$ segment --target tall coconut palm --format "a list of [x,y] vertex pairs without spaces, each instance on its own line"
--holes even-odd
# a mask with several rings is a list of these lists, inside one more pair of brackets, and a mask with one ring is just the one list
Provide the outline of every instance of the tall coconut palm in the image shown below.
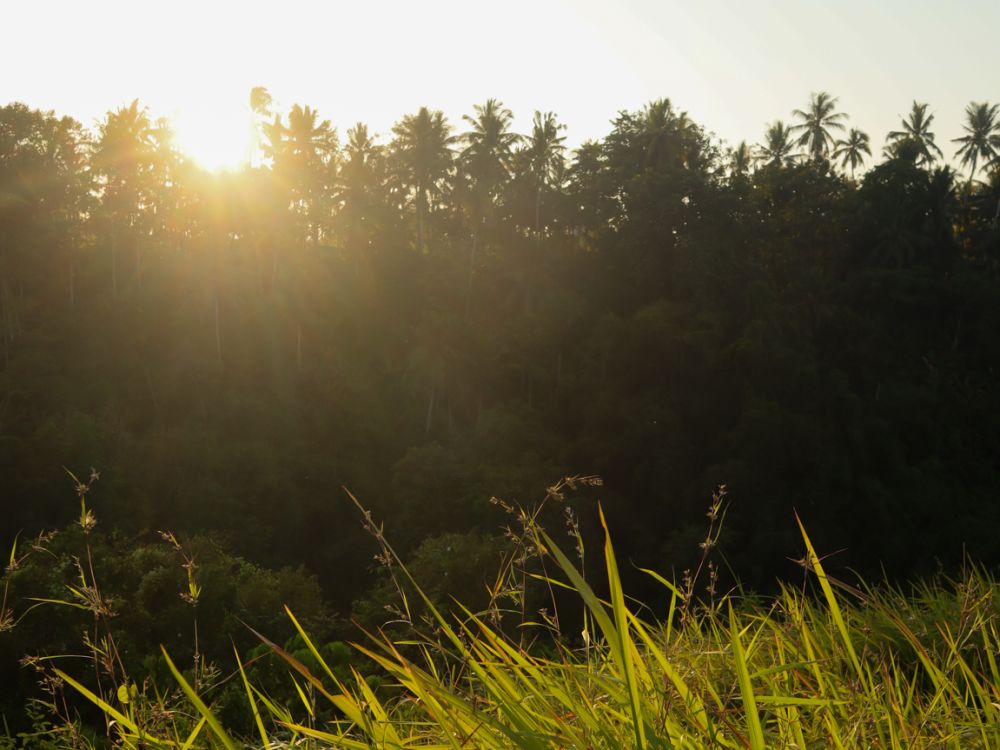
[[807,110],[794,110],[793,115],[802,121],[798,124],[793,126],[791,130],[801,132],[796,145],[805,147],[813,160],[819,162],[826,158],[835,142],[831,130],[843,131],[846,127],[842,122],[848,118],[844,113],[835,111],[838,99],[830,96],[826,91],[811,95],[810,105]]
[[375,179],[375,162],[381,153],[381,148],[376,144],[365,123],[359,122],[347,130],[347,138],[344,148],[344,160],[341,172],[341,182],[345,203],[359,205],[365,202],[374,187]]
[[981,158],[986,165],[996,158],[1000,147],[1000,123],[997,118],[1000,113],[1000,105],[995,104],[970,102],[965,111],[966,121],[963,125],[966,135],[952,140],[953,142],[962,144],[954,155],[960,157],[962,166],[970,165],[969,185],[974,178]]
[[371,214],[378,192],[384,183],[384,168],[383,149],[375,141],[366,124],[359,122],[348,130],[344,150],[344,157],[339,177],[341,208],[349,247],[355,250],[354,259],[359,262],[358,248],[367,246],[372,219]]
[[424,220],[433,195],[440,192],[444,181],[452,168],[453,153],[450,147],[455,139],[450,135],[451,128],[441,111],[431,111],[426,107],[422,107],[415,115],[406,115],[392,129],[395,136],[392,146],[402,181],[407,191],[412,194],[416,209],[418,248],[422,254],[425,250],[424,241]]
[[479,192],[491,200],[495,198],[501,186],[509,177],[513,149],[520,140],[520,136],[510,130],[514,114],[498,100],[490,98],[482,105],[474,105],[475,116],[464,115],[463,120],[472,128],[459,137],[465,146],[460,155],[464,165]]
[[277,164],[284,156],[286,129],[279,114],[275,114],[272,121],[263,124],[261,130],[263,135],[262,148],[264,154],[272,161],[272,166]]
[[910,140],[919,147],[919,162],[925,166],[930,166],[936,158],[943,158],[943,154],[940,148],[934,142],[935,134],[929,130],[934,119],[934,115],[927,113],[928,104],[918,102],[914,100],[908,117],[902,121],[902,130],[888,132],[887,139],[894,144],[904,140]]
[[320,237],[320,227],[329,185],[328,168],[337,151],[337,136],[329,120],[318,121],[318,112],[310,107],[295,104],[288,114],[288,124],[284,131],[285,136],[284,153],[286,158],[282,176],[291,188],[296,211],[306,219],[309,226],[306,233],[314,242],[318,242]]
[[869,134],[852,127],[846,139],[840,139],[836,141],[836,147],[833,153],[834,159],[840,159],[842,168],[850,167],[852,181],[857,167],[863,163],[864,155],[871,156]]
[[[469,201],[469,210],[474,227],[485,223],[492,218],[496,203],[505,185],[509,182],[512,171],[513,150],[522,138],[511,130],[514,114],[499,101],[490,97],[483,105],[474,105],[475,116],[464,115],[463,120],[472,128],[459,137],[465,146],[459,157],[470,188],[466,194]],[[476,252],[479,241],[479,230],[474,228],[470,237],[466,301],[466,315],[471,307],[473,277],[476,263]]]
[[792,152],[795,146],[792,139],[791,128],[778,120],[769,125],[765,133],[764,144],[756,146],[756,160],[777,167],[783,166],[793,158]]
[[272,116],[271,107],[273,100],[266,87],[258,86],[251,89],[249,97],[250,119],[250,141],[248,145],[247,164],[252,167],[254,156],[260,149],[261,143],[261,125]]
[[525,151],[529,171],[534,183],[536,195],[535,208],[535,231],[536,237],[540,236],[541,217],[541,204],[544,191],[558,180],[559,176],[564,173],[565,136],[560,135],[566,126],[557,122],[555,114],[551,112],[543,113],[536,111],[533,118],[532,132],[527,141]]
[[744,139],[731,153],[730,156],[730,170],[733,177],[744,177],[749,171],[752,159],[751,149]]
[[676,147],[676,137],[677,129],[675,125],[676,118],[670,98],[662,98],[648,103],[642,113],[642,119],[641,123],[643,139],[645,143],[645,157],[646,165],[656,168],[662,167],[670,154],[675,154],[679,151]]
[[[108,113],[105,120],[99,127],[98,139],[92,162],[97,173],[102,179],[104,209],[111,223],[112,290],[114,300],[118,295],[117,260],[118,242],[123,234],[133,235],[138,221],[155,152],[154,130],[146,109],[136,99],[130,105]],[[135,242],[137,283],[141,278],[138,242]]]

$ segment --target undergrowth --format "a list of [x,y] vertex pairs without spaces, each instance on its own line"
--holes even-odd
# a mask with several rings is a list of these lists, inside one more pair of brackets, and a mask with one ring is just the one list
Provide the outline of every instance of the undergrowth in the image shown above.
[[[581,484],[598,485],[596,477],[578,477],[560,481],[531,511],[496,499],[513,520],[507,532],[513,548],[488,586],[490,606],[475,613],[455,603],[447,610],[425,593],[369,512],[357,504],[398,593],[394,627],[360,634],[352,649],[375,665],[381,678],[374,680],[312,640],[290,609],[287,614],[297,633],[294,650],[257,633],[263,648],[284,665],[273,669],[291,688],[289,701],[253,677],[248,661],[237,652],[228,675],[198,659],[183,668],[161,653],[172,680],[167,684],[135,683],[122,670],[106,609],[88,560],[82,560],[68,599],[35,604],[89,608],[95,619],[85,640],[94,673],[89,684],[71,676],[57,658],[33,663],[49,695],[34,708],[38,731],[0,741],[0,747],[245,748],[331,748],[570,749],[837,748],[1000,748],[1000,689],[997,581],[972,564],[959,580],[936,579],[907,589],[847,584],[830,578],[801,523],[803,584],[784,584],[767,600],[717,591],[718,574],[712,557],[725,509],[725,488],[713,495],[708,528],[695,569],[678,583],[646,570],[663,588],[667,614],[658,616],[627,597],[604,515],[603,578],[598,587],[584,576],[584,545],[571,512],[565,518],[576,550],[564,551],[539,523],[541,509]],[[228,724],[216,701],[219,683],[239,684],[251,722],[249,735]],[[200,589],[196,564],[174,537],[166,536],[184,564],[195,638]],[[557,604],[569,595],[583,608],[582,631],[570,635],[560,625]],[[88,731],[80,721],[79,703],[98,708],[104,731]],[[91,483],[77,483],[84,532],[94,525],[85,500]],[[0,621],[9,630],[17,621],[5,592]],[[548,604],[540,608],[528,589],[546,592]],[[15,547],[5,580],[22,560]]]

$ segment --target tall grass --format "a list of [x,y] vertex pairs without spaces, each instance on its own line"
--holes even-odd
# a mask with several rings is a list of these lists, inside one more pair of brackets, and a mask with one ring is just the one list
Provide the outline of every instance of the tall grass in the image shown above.
[[[353,646],[373,661],[388,678],[376,689],[356,671],[346,680],[338,675],[291,613],[287,613],[312,657],[312,668],[261,634],[260,638],[282,658],[300,701],[284,706],[252,683],[242,662],[237,667],[255,729],[251,737],[236,737],[214,712],[211,701],[163,654],[190,708],[168,721],[145,722],[136,691],[98,696],[60,670],[55,673],[106,713],[113,743],[126,748],[418,748],[547,750],[751,748],[890,748],[894,750],[1000,748],[1000,689],[997,585],[984,571],[972,568],[958,581],[939,580],[906,590],[849,586],[829,578],[803,527],[805,584],[784,587],[770,600],[745,600],[733,592],[699,603],[689,586],[677,586],[658,576],[670,604],[668,618],[659,620],[634,605],[623,590],[610,532],[604,524],[605,595],[598,594],[572,560],[530,515],[523,516],[535,552],[546,562],[543,584],[573,591],[587,611],[586,626],[580,637],[552,637],[543,646],[501,629],[496,617],[459,608],[449,616],[424,595],[418,581],[407,580],[429,614],[429,623],[403,638],[371,633]],[[410,577],[404,564],[374,525],[385,555],[402,578]]]

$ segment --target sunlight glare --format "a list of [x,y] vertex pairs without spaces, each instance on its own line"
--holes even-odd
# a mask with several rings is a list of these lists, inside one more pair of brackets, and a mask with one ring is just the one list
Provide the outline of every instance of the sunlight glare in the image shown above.
[[170,118],[175,131],[174,140],[179,149],[205,169],[212,171],[235,170],[246,162],[251,139],[249,115],[246,111],[188,111],[177,112]]

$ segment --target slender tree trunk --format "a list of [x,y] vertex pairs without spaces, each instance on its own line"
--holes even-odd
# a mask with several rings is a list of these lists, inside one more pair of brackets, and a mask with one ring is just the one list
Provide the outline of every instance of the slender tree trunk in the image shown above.
[[144,370],[145,379],[156,417],[156,423],[162,426],[163,422],[162,417],[162,411],[156,393],[148,366]]
[[540,244],[540,214],[542,195],[542,189],[540,185],[536,192],[535,211],[535,233],[536,245]]
[[429,400],[425,426],[425,435],[429,435],[431,431],[436,392],[436,389],[432,386]]
[[117,260],[117,244],[114,231],[112,231],[111,242],[112,277],[113,302],[117,302],[118,296]]
[[223,361],[222,356],[221,339],[220,316],[220,305],[218,287],[216,283],[213,292],[213,302],[214,324],[215,341],[216,345],[217,363],[221,369]]
[[9,366],[10,356],[10,346],[12,335],[11,325],[10,294],[8,279],[8,258],[6,252],[0,247],[0,336],[3,340],[5,370]]
[[423,223],[424,219],[424,207],[423,194],[422,193],[418,196],[417,207],[417,222],[418,244],[418,250],[422,255],[425,251],[424,242],[424,227]]
[[69,302],[71,310],[75,309],[75,266],[71,257],[68,264],[69,278]]
[[140,291],[142,288],[142,273],[140,251],[140,243],[136,237],[134,240],[134,251],[135,273],[137,287]]
[[297,371],[300,375],[302,372],[302,349],[303,339],[301,321],[297,325],[297,342],[296,353]]
[[9,367],[10,357],[10,345],[12,337],[9,288],[5,276],[0,282],[0,335],[3,339],[4,349],[4,361],[5,369]]
[[18,304],[14,307],[15,316],[14,318],[16,326],[15,333],[19,336],[23,334],[23,323],[22,312],[24,308],[24,281],[23,276],[19,275],[18,278]]
[[471,240],[469,267],[467,281],[467,291],[465,309],[465,317],[468,318],[470,314],[473,281],[478,237],[477,233],[473,232]]

